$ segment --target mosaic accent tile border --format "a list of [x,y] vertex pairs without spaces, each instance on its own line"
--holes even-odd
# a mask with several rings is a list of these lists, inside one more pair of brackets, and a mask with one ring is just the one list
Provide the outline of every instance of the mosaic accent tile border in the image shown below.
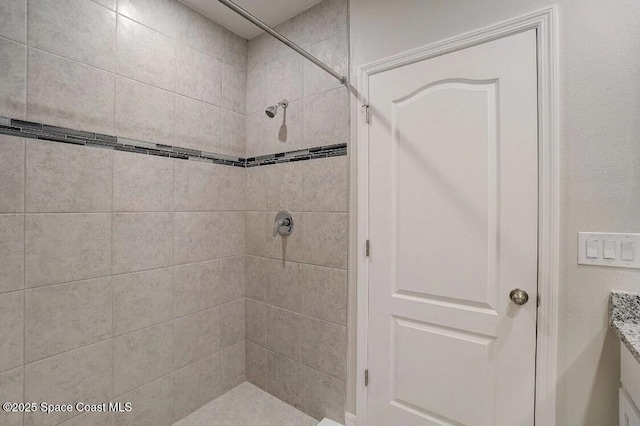
[[323,158],[347,155],[347,143],[338,144],[313,148],[273,154],[257,157],[246,158],[246,167],[252,167],[291,162],[308,160],[312,159]]
[[347,143],[312,148],[249,158],[236,157],[161,144],[132,140],[109,135],[82,131],[21,120],[0,117],[0,134],[72,144],[107,149],[196,161],[206,162],[237,167],[252,167],[330,157],[347,155]]

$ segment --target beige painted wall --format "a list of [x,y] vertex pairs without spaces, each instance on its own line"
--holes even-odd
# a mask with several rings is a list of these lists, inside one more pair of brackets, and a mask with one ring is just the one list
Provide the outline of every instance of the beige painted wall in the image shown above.
[[[576,232],[581,231],[640,232],[640,4],[635,0],[556,0],[559,8],[561,148],[561,242],[558,410],[557,425],[612,425],[617,423],[617,388],[619,384],[619,357],[618,340],[607,327],[607,300],[611,288],[640,292],[640,271],[586,267],[576,265]],[[536,10],[554,3],[541,0],[487,0],[483,1],[401,0],[350,0],[351,74],[360,65]],[[354,377],[352,369],[347,411],[355,412]],[[351,297],[350,312],[355,312],[355,299]]]

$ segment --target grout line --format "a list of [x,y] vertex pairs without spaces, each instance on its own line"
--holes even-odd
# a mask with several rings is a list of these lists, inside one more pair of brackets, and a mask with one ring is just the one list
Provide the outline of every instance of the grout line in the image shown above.
[[[55,57],[68,61],[114,76],[116,81],[120,78],[125,79],[161,90],[172,94],[182,96],[197,101],[232,112],[236,112],[235,111],[222,105],[216,104],[181,93],[175,90],[171,90],[164,87],[122,74],[117,72],[117,56],[116,59],[115,71],[108,70],[61,55],[42,48],[28,45],[24,43],[20,42],[0,36],[0,39],[4,39],[23,45],[28,48],[27,50],[31,49],[42,52]],[[116,53],[117,51],[117,40],[116,42]],[[241,113],[236,114],[245,115]]]
[[[111,317],[112,321],[111,336],[112,341],[111,348],[111,365],[112,369],[111,380],[111,398],[115,397],[115,345],[113,344],[114,334],[114,302],[115,296],[112,277],[113,277],[114,242],[114,223],[115,213],[114,215],[113,210],[115,199],[115,159],[113,154],[111,154],[111,209],[111,258],[110,273],[111,299]],[[115,114],[114,119],[115,121]]]
[[[265,359],[267,352],[269,352],[305,367],[320,373],[333,379],[338,380],[342,382],[346,382],[346,379],[342,379],[334,376],[330,374],[316,368],[308,365],[300,361],[295,360],[285,355],[283,355],[270,349],[265,346],[259,344],[250,340],[248,341],[264,349],[265,353]],[[265,369],[267,369],[266,362],[265,363]],[[269,375],[265,373],[267,377]]]
[[[337,326],[343,328],[347,328],[347,324],[341,324],[326,320],[296,311],[275,305],[270,302],[266,301],[262,301],[249,297],[245,296],[245,298],[250,300],[264,305],[267,307],[271,307],[297,315],[322,322],[326,324]],[[266,338],[266,333],[265,336]]]
[[[22,402],[26,402],[26,370],[25,366],[26,354],[26,269],[27,271],[26,262],[26,211],[27,197],[26,193],[27,185],[27,145],[26,140],[23,140],[23,152],[24,156],[23,163],[23,211],[22,215],[23,229],[23,237],[22,241],[23,245],[23,281],[22,285],[23,309],[22,317],[23,319],[23,331],[22,338],[23,342],[22,355]],[[23,411],[22,416],[23,423],[25,415]]]
[[[23,151],[24,156],[23,185],[23,210],[22,214],[23,220],[23,283],[22,287],[23,305],[23,331],[22,338],[23,342],[22,359],[22,402],[26,402],[26,367],[25,363],[26,357],[26,274],[27,267],[26,262],[26,226],[27,182],[27,142],[23,137],[22,142],[24,146]],[[25,85],[25,95],[24,118],[28,119],[29,75],[29,60],[28,31],[29,27],[28,22],[28,1],[24,0],[25,2]],[[24,424],[26,414],[23,412],[21,416]]]
[[[170,323],[173,323],[177,320],[185,318],[193,315],[200,314],[206,311],[220,308],[225,305],[235,303],[242,298],[238,298],[230,302],[214,306],[208,307],[163,321],[124,333],[117,335],[113,335],[109,337],[80,346],[69,349],[31,361],[24,363],[25,366],[40,362],[55,357],[62,355],[91,346],[111,341],[112,348],[114,347],[113,342],[115,339],[119,339],[126,336],[145,331],[154,327],[165,326]],[[225,349],[221,348],[217,352],[211,353],[197,360],[201,360],[207,357],[218,353]],[[186,366],[191,365],[194,361]],[[112,353],[112,361],[113,359],[113,351]],[[183,366],[178,369],[184,368]]]

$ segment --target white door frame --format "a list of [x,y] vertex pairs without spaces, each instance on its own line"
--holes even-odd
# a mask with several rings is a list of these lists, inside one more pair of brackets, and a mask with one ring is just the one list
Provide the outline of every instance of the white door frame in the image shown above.
[[[541,300],[537,320],[536,378],[535,413],[536,424],[555,426],[557,369],[558,287],[559,196],[559,133],[557,49],[557,6],[551,6],[544,9],[364,65],[357,67],[357,107],[361,109],[357,121],[357,143],[352,145],[352,184],[356,189],[356,195],[352,190],[352,204],[358,206],[353,213],[357,227],[350,265],[357,273],[357,305],[356,418],[359,426],[366,425],[367,393],[363,377],[368,364],[367,356],[368,318],[368,272],[369,262],[365,252],[365,242],[368,238],[368,190],[369,127],[366,121],[363,106],[368,104],[369,77],[378,73],[532,29],[536,29],[537,39],[538,85],[539,181],[538,289]],[[375,242],[372,242],[372,255],[375,256]]]

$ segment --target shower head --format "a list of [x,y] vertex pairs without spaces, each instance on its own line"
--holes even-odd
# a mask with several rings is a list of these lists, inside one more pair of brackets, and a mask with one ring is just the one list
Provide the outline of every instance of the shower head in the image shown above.
[[266,115],[270,118],[274,118],[276,116],[278,107],[285,109],[288,107],[288,100],[284,99],[275,105],[269,106],[265,111]]
[[265,112],[268,117],[270,118],[274,118],[277,113],[277,106],[274,105],[267,108],[266,108]]

